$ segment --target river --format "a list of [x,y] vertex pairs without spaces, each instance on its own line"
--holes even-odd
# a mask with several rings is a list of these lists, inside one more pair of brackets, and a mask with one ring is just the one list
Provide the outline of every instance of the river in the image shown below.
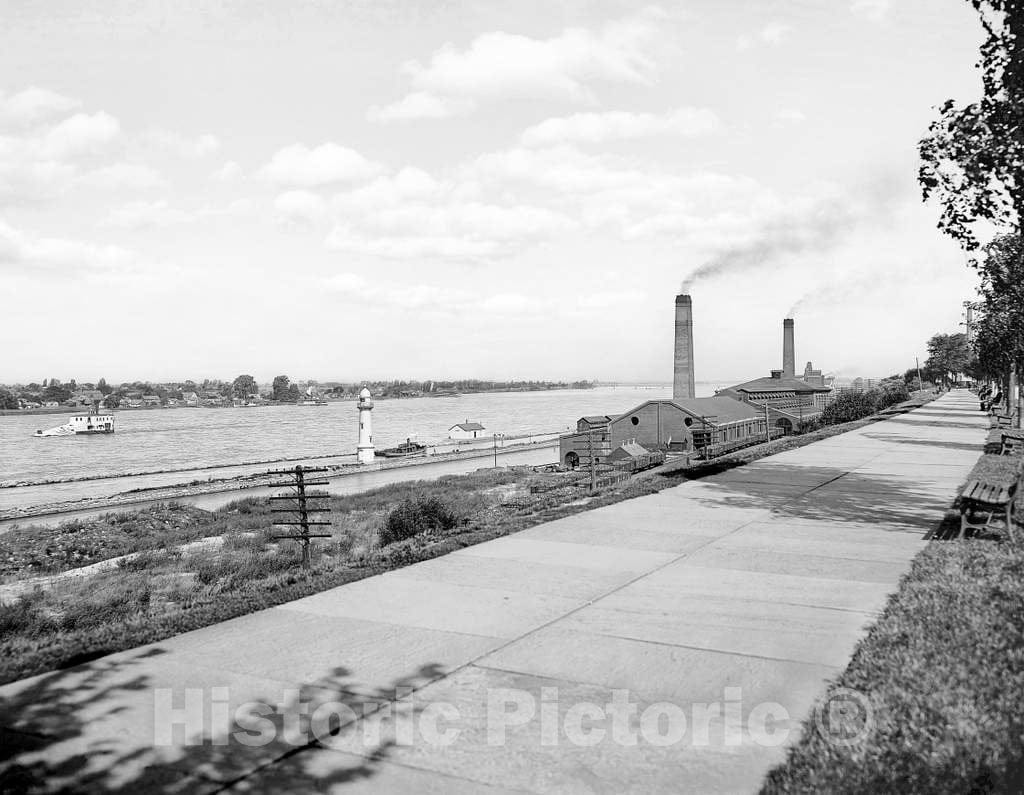
[[[353,401],[340,401],[321,406],[273,406],[248,408],[133,410],[116,412],[116,434],[110,435],[34,438],[34,429],[64,422],[63,416],[0,416],[0,482],[58,480],[67,482],[0,488],[0,509],[114,494],[130,490],[267,470],[266,462],[289,460],[338,463],[350,459],[357,442],[357,410]],[[411,437],[427,445],[446,441],[449,427],[466,419],[482,423],[489,433],[521,435],[564,431],[586,414],[619,414],[646,400],[671,396],[670,385],[646,387],[599,387],[594,389],[509,393],[480,393],[455,397],[378,400],[373,411],[374,440],[378,447],[389,447]],[[711,395],[720,384],[697,384],[698,395]],[[77,482],[81,478],[104,478]]]

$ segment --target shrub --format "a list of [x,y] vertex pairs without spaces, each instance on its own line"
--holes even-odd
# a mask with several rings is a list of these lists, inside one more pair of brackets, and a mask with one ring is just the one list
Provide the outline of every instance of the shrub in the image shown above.
[[436,497],[419,497],[405,500],[387,514],[384,523],[379,532],[380,547],[386,546],[427,531],[450,530],[459,524],[459,519],[442,500]]
[[824,408],[821,415],[822,422],[826,424],[838,424],[857,420],[875,413],[877,404],[878,395],[877,390],[869,390],[862,392],[843,392]]
[[30,595],[20,597],[12,603],[0,603],[0,636],[6,637],[13,634],[27,632],[31,630],[40,631],[40,622],[44,620],[38,605],[38,600]]
[[99,581],[85,598],[76,598],[61,604],[62,614],[59,620],[61,630],[67,631],[101,626],[122,621],[131,615],[145,613],[148,609],[151,595],[149,583],[144,575],[134,574],[121,581],[113,578]]

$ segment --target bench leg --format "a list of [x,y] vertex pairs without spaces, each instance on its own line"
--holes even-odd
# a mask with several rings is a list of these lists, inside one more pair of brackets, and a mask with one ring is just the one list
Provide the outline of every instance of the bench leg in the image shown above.
[[1011,499],[1006,508],[1006,523],[1008,535],[1012,543],[1016,543],[1016,540],[1013,526],[1014,522],[1014,515],[1015,500]]
[[965,537],[965,533],[968,525],[968,509],[964,508],[961,512],[961,525],[960,529],[959,538],[962,539]]

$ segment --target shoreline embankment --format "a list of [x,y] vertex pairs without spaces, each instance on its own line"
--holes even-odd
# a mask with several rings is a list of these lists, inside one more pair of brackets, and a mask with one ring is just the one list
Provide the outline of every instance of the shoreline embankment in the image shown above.
[[[255,496],[280,480],[280,475],[272,475],[268,471],[218,479],[212,478],[206,481],[132,489],[110,495],[19,507],[0,511],[0,532],[27,521],[65,517],[71,514],[98,513],[146,504],[213,495],[238,494],[232,499],[243,499],[250,491]],[[432,455],[395,459],[383,459],[367,465],[360,465],[355,463],[330,466],[323,476],[332,482],[397,470],[429,470],[432,466],[484,459],[505,459],[525,453],[550,451],[548,464],[557,462],[557,436],[552,439],[539,439],[534,435],[531,441],[499,447],[477,447]]]

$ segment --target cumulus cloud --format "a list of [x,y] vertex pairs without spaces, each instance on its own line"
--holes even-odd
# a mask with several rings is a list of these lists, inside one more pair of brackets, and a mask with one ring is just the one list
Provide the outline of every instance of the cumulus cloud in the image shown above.
[[0,124],[16,126],[29,126],[44,122],[75,109],[81,105],[79,101],[49,90],[36,87],[31,87],[7,96],[0,91]]
[[122,190],[144,190],[165,187],[166,181],[158,170],[146,164],[130,162],[119,162],[109,165],[93,169],[82,174],[73,181],[75,185],[111,191]]
[[60,160],[93,153],[110,145],[121,137],[121,127],[116,118],[101,111],[93,114],[78,113],[60,122],[49,129],[38,143],[40,156],[44,159]]
[[852,0],[850,7],[852,13],[863,17],[873,22],[879,22],[886,18],[890,9],[891,4],[890,0]]
[[773,20],[754,34],[748,33],[741,34],[737,39],[737,49],[746,51],[758,43],[776,46],[782,43],[789,35],[793,29],[791,25]]
[[370,109],[370,118],[380,121],[442,118],[469,111],[480,100],[500,98],[546,98],[588,103],[595,102],[592,84],[602,82],[650,85],[657,79],[657,68],[647,45],[658,35],[659,24],[666,15],[659,8],[651,7],[629,17],[607,23],[599,29],[567,28],[554,37],[542,39],[497,31],[479,35],[464,50],[448,43],[435,52],[426,64],[411,60],[402,66],[402,72],[409,78],[412,91],[392,105]]
[[116,272],[132,269],[133,258],[130,252],[120,247],[34,235],[17,229],[0,219],[0,269],[28,270],[34,273],[58,273],[72,277],[97,272]]
[[352,273],[339,273],[325,279],[323,285],[333,293],[348,301],[369,308],[385,310],[401,310],[443,315],[479,314],[488,316],[525,317],[548,313],[555,309],[563,313],[585,313],[604,312],[610,306],[637,303],[645,297],[637,290],[626,290],[613,295],[608,293],[584,294],[577,297],[575,301],[541,295],[510,292],[500,292],[488,295],[460,288],[426,284],[400,285],[373,283],[362,276]]
[[302,144],[294,144],[283,148],[276,152],[268,163],[260,169],[259,176],[283,187],[309,188],[337,183],[362,181],[374,177],[383,170],[381,166],[366,158],[354,150],[328,141],[320,146],[310,148]]
[[555,235],[574,229],[578,225],[571,218],[549,209],[522,205],[506,206],[473,202],[450,202],[438,205],[413,202],[378,207],[362,216],[348,215],[332,229],[326,241],[327,247],[340,251],[398,259],[423,258],[458,261],[488,261],[509,256]]
[[241,166],[236,162],[232,160],[226,162],[211,174],[211,178],[215,181],[226,182],[236,179],[242,172]]
[[469,113],[474,107],[472,102],[449,97],[440,97],[427,92],[416,91],[389,105],[371,107],[367,113],[368,120],[379,122],[405,121],[419,119],[439,119]]
[[153,130],[142,134],[140,140],[144,147],[168,153],[185,159],[200,158],[214,153],[220,149],[220,141],[215,135],[207,133],[192,137],[186,136],[176,132],[164,130]]
[[525,146],[546,146],[564,143],[603,143],[608,141],[634,139],[660,135],[692,136],[709,133],[717,128],[720,123],[715,113],[707,109],[695,108],[682,108],[662,114],[618,111],[579,113],[566,117],[550,118],[525,130],[520,137]]
[[784,108],[774,111],[772,118],[773,126],[780,127],[801,124],[807,120],[807,115],[800,110],[792,108]]
[[278,195],[273,202],[274,209],[279,219],[287,225],[310,226],[322,220],[327,214],[327,202],[317,194],[306,190],[291,190]]

